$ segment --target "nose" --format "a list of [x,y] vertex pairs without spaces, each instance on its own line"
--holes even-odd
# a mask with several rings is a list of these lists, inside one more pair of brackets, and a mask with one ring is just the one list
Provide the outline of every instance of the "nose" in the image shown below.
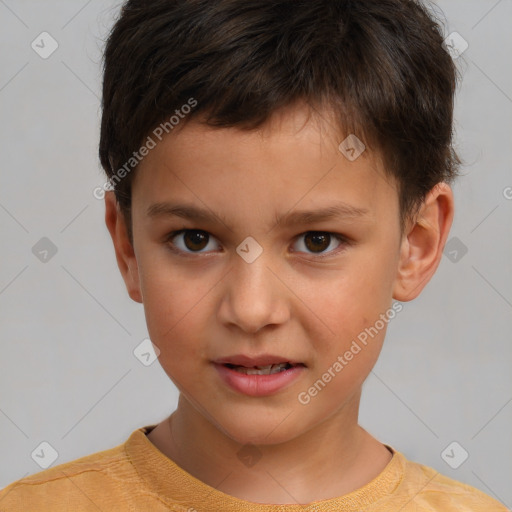
[[287,289],[276,275],[278,274],[264,253],[250,264],[235,254],[233,265],[223,281],[222,297],[218,313],[219,320],[225,325],[236,325],[246,333],[253,334],[259,331],[265,326],[282,324],[288,320],[290,316]]

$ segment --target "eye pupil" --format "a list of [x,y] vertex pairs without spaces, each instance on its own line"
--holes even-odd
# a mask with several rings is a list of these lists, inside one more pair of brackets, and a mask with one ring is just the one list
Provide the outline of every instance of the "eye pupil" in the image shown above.
[[[320,233],[310,233],[305,236],[305,243],[308,249],[314,251],[317,249],[321,249],[318,252],[325,250],[329,245],[329,236],[331,235]],[[313,248],[309,242],[308,241],[313,241]],[[320,247],[316,244],[320,243]]]
[[200,250],[204,248],[207,244],[208,240],[208,236],[205,232],[199,231],[188,231],[184,233],[184,242],[188,249],[193,250]]

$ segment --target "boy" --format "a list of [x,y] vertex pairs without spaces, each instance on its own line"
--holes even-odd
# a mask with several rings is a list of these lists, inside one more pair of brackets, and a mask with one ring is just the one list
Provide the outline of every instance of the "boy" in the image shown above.
[[137,429],[123,445],[46,470],[9,485],[0,495],[1,510],[208,511],[506,511],[501,504],[476,489],[445,477],[372,438],[357,422],[362,384],[378,358],[388,323],[406,302],[417,297],[437,269],[453,218],[453,196],[449,185],[460,162],[452,147],[452,115],[456,73],[439,28],[419,3],[403,0],[307,0],[129,0],[108,39],[105,56],[100,158],[114,191],[105,186],[106,223],[113,240],[117,261],[131,299],[143,304],[149,332],[163,368],[181,392],[177,410],[159,424]]

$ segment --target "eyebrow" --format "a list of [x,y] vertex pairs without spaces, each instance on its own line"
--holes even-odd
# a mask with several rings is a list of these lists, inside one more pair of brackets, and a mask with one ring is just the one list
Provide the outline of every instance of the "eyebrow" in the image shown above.
[[[275,223],[283,226],[287,226],[311,224],[326,220],[347,218],[354,219],[367,216],[370,212],[368,209],[356,207],[342,202],[338,202],[329,206],[314,210],[291,211],[275,216]],[[175,216],[194,221],[200,221],[212,223],[218,223],[219,221],[231,229],[226,218],[207,209],[193,205],[181,203],[163,202],[159,202],[148,207],[147,212],[147,216],[151,218]]]

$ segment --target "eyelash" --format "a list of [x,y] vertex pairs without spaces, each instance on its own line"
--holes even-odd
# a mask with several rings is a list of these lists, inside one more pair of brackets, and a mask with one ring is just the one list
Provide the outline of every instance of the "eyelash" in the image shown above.
[[[318,234],[328,235],[340,242],[340,246],[326,253],[305,253],[314,257],[314,259],[320,259],[331,256],[344,250],[344,246],[348,246],[352,244],[352,241],[340,234],[326,231],[307,231],[297,235],[296,240],[303,236],[311,233]],[[183,229],[179,230],[173,231],[166,236],[164,242],[171,251],[185,257],[192,257],[199,256],[203,254],[208,254],[202,252],[184,251],[175,247],[171,240],[182,233],[191,232],[197,232],[204,233],[213,238],[211,234],[204,230],[198,229]],[[304,251],[292,251],[300,253]]]

